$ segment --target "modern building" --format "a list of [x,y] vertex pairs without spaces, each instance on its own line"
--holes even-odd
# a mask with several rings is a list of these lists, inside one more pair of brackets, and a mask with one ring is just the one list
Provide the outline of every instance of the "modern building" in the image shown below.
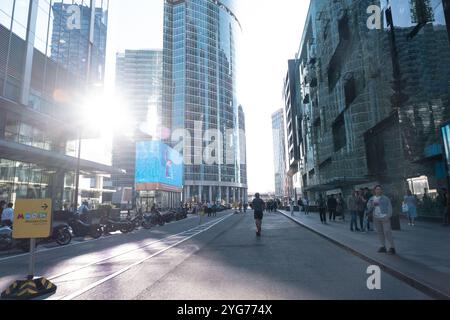
[[[52,198],[54,209],[61,209],[64,203],[68,204],[72,203],[75,186],[75,169],[77,165],[77,158],[73,155],[72,142],[80,137],[79,106],[88,89],[89,78],[86,70],[70,70],[67,63],[62,63],[52,54],[54,39],[57,35],[54,30],[58,23],[51,8],[63,1],[49,1],[1,0],[0,5],[0,199],[10,201],[23,198]],[[94,176],[113,173],[114,169],[110,166],[95,162],[80,159],[80,170],[82,174]],[[87,37],[70,45],[75,49],[77,45],[90,48],[84,57],[88,62],[97,58],[100,62],[103,57],[95,57],[93,32],[95,27],[91,23]],[[90,1],[90,7],[98,10],[89,10],[92,19],[100,10],[107,16],[108,1]],[[64,32],[73,32],[64,29],[68,22],[62,19],[58,22]]]
[[[51,30],[52,34],[51,41],[51,57],[61,65],[66,67],[71,73],[85,77],[89,75],[89,81],[93,84],[103,84],[105,69],[106,46],[107,36],[108,14],[108,1],[96,0],[95,10],[91,10],[92,5],[90,1],[85,1],[81,5],[52,1],[52,14],[53,18]],[[92,42],[88,41],[91,36]],[[93,34],[89,33],[92,29]]]
[[288,71],[284,81],[283,97],[285,105],[284,112],[286,135],[286,156],[287,162],[286,166],[288,178],[288,196],[293,199],[297,200],[301,192],[302,187],[299,169],[301,157],[299,145],[302,143],[302,137],[301,133],[302,127],[302,117],[300,83],[299,60],[293,59],[288,61]]
[[278,198],[283,199],[284,197],[288,197],[287,175],[286,164],[287,163],[286,156],[285,120],[284,119],[284,111],[285,110],[281,109],[272,114],[272,123],[273,143],[274,157],[275,179],[275,196]]
[[[389,1],[346,1],[316,0],[311,3],[297,58],[300,62],[301,86],[303,98],[303,145],[299,145],[304,165],[301,172],[305,191],[313,198],[319,193],[333,194],[340,193],[349,194],[352,188],[371,187],[377,184],[383,184],[388,194],[393,198],[395,207],[399,208],[403,196],[415,181],[432,189],[446,185],[444,159],[439,139],[439,129],[442,123],[450,118],[450,76],[447,71],[450,67],[450,46],[444,12],[445,0]],[[368,25],[367,7],[375,5],[382,9],[381,25]],[[423,194],[424,190],[416,190],[417,195]]]
[[113,166],[124,169],[127,173],[124,175],[114,175],[112,178],[114,188],[135,188],[136,142],[145,139],[150,139],[158,137],[157,129],[161,127],[157,116],[161,114],[162,84],[162,75],[163,71],[162,64],[162,50],[127,50],[123,53],[118,53],[116,57],[116,91],[126,104],[127,120],[129,128],[134,128],[133,132],[126,133],[122,132],[115,132],[113,146]]
[[[164,8],[164,66],[163,107],[164,113],[163,126],[171,129],[172,133],[184,131],[183,151],[185,164],[184,171],[184,200],[189,201],[247,201],[246,151],[245,144],[245,122],[243,109],[238,100],[237,79],[238,81],[239,38],[242,31],[237,10],[232,0],[213,1],[209,0],[166,0]],[[216,146],[205,159],[204,154],[208,153],[210,145]],[[172,145],[181,143],[173,138]],[[209,161],[212,157],[216,161]]]

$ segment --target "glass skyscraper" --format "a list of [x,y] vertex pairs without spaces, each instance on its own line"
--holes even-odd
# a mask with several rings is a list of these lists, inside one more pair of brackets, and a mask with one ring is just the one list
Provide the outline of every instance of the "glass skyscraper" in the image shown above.
[[[238,100],[237,82],[238,78],[238,47],[241,28],[234,1],[192,0],[166,0],[164,8],[164,54],[163,115],[162,124],[173,132],[180,129],[190,133],[192,139],[184,139],[184,199],[188,201],[223,201],[230,202],[247,200],[247,182],[245,144],[245,122],[243,109]],[[204,152],[211,143],[215,143],[218,151],[211,154],[218,160],[212,164],[204,159]],[[202,139],[208,130],[219,130],[221,135],[212,139]],[[195,129],[202,128],[202,136],[194,134]],[[171,141],[175,144],[179,141]]]
[[[0,200],[13,201],[24,198],[52,198],[54,209],[61,209],[64,203],[68,204],[72,202],[75,186],[75,169],[77,165],[76,150],[73,149],[73,141],[78,139],[79,131],[75,122],[80,116],[80,104],[85,96],[91,82],[100,83],[104,77],[95,78],[87,72],[89,62],[92,70],[99,70],[103,68],[105,60],[108,0],[71,1],[53,0],[0,0]],[[81,159],[79,168],[83,174],[91,175],[101,180],[97,175],[114,173],[114,169],[110,166],[95,162]],[[97,190],[102,188],[102,181],[97,181]],[[90,191],[81,188],[81,193]]]
[[285,127],[285,122],[284,111],[285,110],[281,109],[272,114],[272,129],[273,137],[274,157],[275,179],[275,193],[276,197],[282,199],[288,196],[287,180],[286,159],[286,150]]
[[127,110],[130,120],[130,127],[135,128],[134,137],[128,137],[122,133],[116,133],[114,137],[113,150],[113,165],[127,171],[127,175],[113,175],[113,186],[117,188],[124,187],[135,188],[135,162],[136,140],[150,138],[154,138],[157,134],[155,128],[150,127],[159,125],[155,119],[161,112],[162,74],[162,50],[127,50],[123,53],[118,53],[116,57],[116,88],[127,104]]

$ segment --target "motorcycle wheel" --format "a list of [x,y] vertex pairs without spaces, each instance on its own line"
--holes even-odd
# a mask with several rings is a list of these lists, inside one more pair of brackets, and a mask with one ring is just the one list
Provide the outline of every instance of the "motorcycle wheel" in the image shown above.
[[90,235],[92,238],[97,239],[101,237],[103,233],[103,231],[101,227],[99,226],[93,226],[91,230]]
[[60,230],[57,235],[56,239],[56,243],[61,246],[64,246],[70,244],[72,237],[71,233],[67,230]]
[[133,232],[136,228],[135,224],[134,223],[130,223],[128,227],[128,231],[129,233]]
[[123,228],[119,229],[120,232],[124,234],[126,234],[130,232],[130,231],[129,227],[121,227]]

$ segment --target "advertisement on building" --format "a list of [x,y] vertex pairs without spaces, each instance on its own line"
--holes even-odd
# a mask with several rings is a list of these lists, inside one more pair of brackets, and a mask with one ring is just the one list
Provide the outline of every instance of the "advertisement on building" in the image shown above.
[[136,191],[154,190],[177,191],[181,191],[183,184],[183,158],[181,154],[160,141],[144,141],[136,143],[136,168],[135,173],[136,187]]

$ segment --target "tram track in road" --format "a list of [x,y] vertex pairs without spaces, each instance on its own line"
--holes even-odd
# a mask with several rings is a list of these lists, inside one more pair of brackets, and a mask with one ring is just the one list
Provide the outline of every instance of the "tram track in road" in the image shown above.
[[[55,298],[50,297],[49,300],[73,300],[89,291],[143,263],[170,250],[191,239],[207,231],[231,217],[234,214],[229,214],[225,216],[196,227],[174,235],[142,245],[140,247],[118,253],[105,258],[99,259],[73,269],[56,274],[47,278],[58,285],[58,279],[63,287],[67,282],[76,281],[83,277],[76,278],[77,274],[82,274],[85,270],[87,272],[89,268],[96,268],[100,270],[93,269],[91,273],[101,272],[102,264],[114,265],[114,259],[123,258],[115,263],[120,269],[116,271],[111,269],[109,275],[101,275],[100,279],[90,284],[72,292],[68,290],[61,295]],[[63,279],[72,276],[74,279],[68,281]],[[126,262],[126,265],[122,266],[120,265]]]

